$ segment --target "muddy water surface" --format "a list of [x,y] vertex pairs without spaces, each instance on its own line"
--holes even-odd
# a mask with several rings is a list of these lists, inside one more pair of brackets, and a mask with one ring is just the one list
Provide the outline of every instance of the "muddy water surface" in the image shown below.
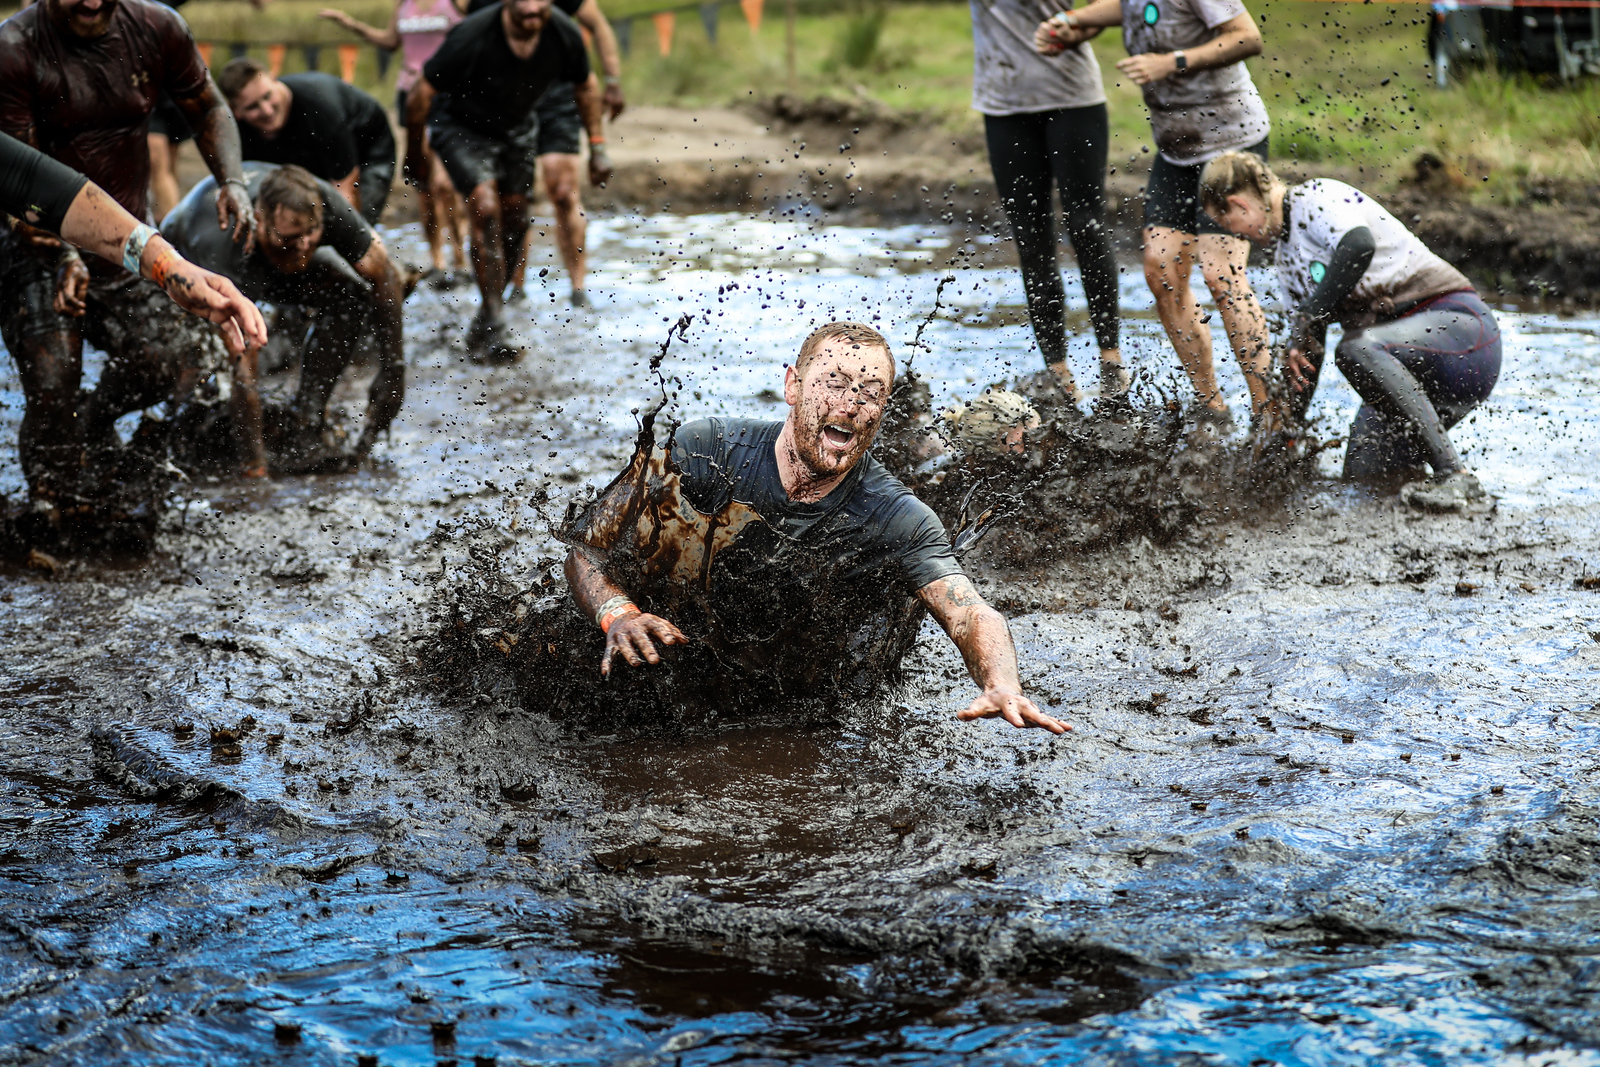
[[[1270,517],[1219,518],[1165,549],[1137,541],[1031,574],[972,566],[1013,620],[1029,691],[1077,727],[1066,739],[952,720],[972,690],[944,637],[926,627],[895,700],[842,714],[803,708],[684,724],[602,725],[516,708],[490,662],[443,695],[418,673],[439,589],[469,579],[468,542],[497,550],[502,572],[536,581],[564,495],[621,467],[651,387],[642,367],[680,313],[697,319],[669,360],[677,413],[779,414],[780,367],[809,326],[834,317],[867,318],[905,345],[952,261],[961,268],[916,363],[941,402],[1033,368],[1019,285],[1000,248],[941,229],[822,229],[800,217],[602,219],[594,228],[599,315],[569,313],[554,265],[521,316],[534,352],[521,366],[486,371],[459,358],[471,291],[420,291],[410,304],[408,404],[372,468],[349,476],[186,487],[156,559],[141,567],[75,563],[0,577],[0,1063],[677,1063],[681,1062],[1600,1063],[1600,842],[1596,692],[1600,663],[1600,508],[1594,395],[1600,323],[1507,312],[1508,368],[1495,399],[1458,438],[1500,503],[1474,517],[1418,517],[1329,480]],[[1148,296],[1133,271],[1123,285],[1133,359],[1167,374]],[[1317,403],[1329,433],[1347,422],[1355,398],[1333,379]],[[21,392],[5,379],[5,490],[21,485],[11,455]],[[1244,386],[1231,367],[1224,378],[1239,410]],[[392,239],[418,259],[414,233]]]

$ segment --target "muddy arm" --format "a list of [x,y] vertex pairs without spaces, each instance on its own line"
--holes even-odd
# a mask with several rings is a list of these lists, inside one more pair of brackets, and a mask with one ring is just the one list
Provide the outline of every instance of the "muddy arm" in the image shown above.
[[357,455],[363,457],[370,452],[379,434],[386,430],[400,410],[404,398],[405,376],[402,329],[403,283],[381,240],[375,235],[368,250],[354,266],[357,273],[372,284],[376,306],[371,320],[378,344],[379,369],[369,389],[368,406],[364,428],[357,446]]
[[[563,571],[574,599],[581,611],[606,629],[606,645],[601,664],[601,675],[609,676],[613,658],[620,655],[631,667],[659,663],[661,658],[656,644],[665,647],[685,643],[687,639],[675,625],[659,616],[640,612],[625,592],[603,573],[604,560],[597,549],[575,544],[570,551]],[[599,619],[603,608],[606,612],[604,624]]]
[[1022,693],[1014,645],[1005,618],[985,603],[965,575],[955,574],[930,583],[918,590],[918,596],[963,655],[967,670],[983,693],[957,716],[964,721],[1000,716],[1015,727],[1039,726],[1059,735],[1071,728],[1042,712]]

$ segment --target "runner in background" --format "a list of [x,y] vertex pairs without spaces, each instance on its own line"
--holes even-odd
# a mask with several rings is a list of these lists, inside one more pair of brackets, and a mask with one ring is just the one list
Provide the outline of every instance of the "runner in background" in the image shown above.
[[[581,202],[579,176],[583,127],[574,95],[576,86],[567,81],[550,86],[536,108],[539,122],[537,153],[539,174],[555,215],[557,247],[568,272],[573,307],[581,308],[590,306],[584,287],[586,276],[586,219]],[[598,51],[603,78],[602,106],[613,122],[627,107],[621,88],[620,49],[612,28],[596,0],[554,0],[554,6],[577,21],[592,39]],[[508,271],[513,302],[525,298],[527,242],[524,238]],[[496,5],[501,0],[469,0],[468,14]]]
[[338,189],[370,225],[377,225],[387,200],[395,173],[396,147],[387,114],[376,99],[331,74],[309,71],[275,78],[265,66],[250,57],[238,57],[224,66],[217,80],[239,124],[244,159],[299,166]]
[[475,358],[501,362],[518,358],[523,348],[509,338],[503,310],[508,269],[527,240],[529,199],[535,177],[538,124],[535,106],[551,85],[564,81],[574,84],[579,113],[590,136],[589,180],[603,186],[612,172],[604,146],[601,96],[578,24],[544,0],[511,0],[464,19],[424,67],[424,82],[434,93],[429,116],[429,134],[457,189],[466,195],[473,224],[473,262],[483,304],[467,331],[467,345]]
[[379,30],[337,9],[323,9],[318,16],[333,21],[377,47],[401,51],[401,65],[397,81],[396,114],[406,131],[404,179],[417,190],[420,215],[430,252],[433,277],[443,277],[449,269],[444,245],[450,244],[456,271],[467,267],[468,225],[464,206],[438,156],[432,150],[427,138],[427,118],[431,97],[419,84],[423,65],[438,50],[449,30],[464,18],[454,0],[398,0],[387,29]]
[[1200,172],[1206,162],[1229,150],[1246,150],[1266,158],[1270,120],[1243,60],[1261,52],[1261,35],[1241,0],[1095,0],[1082,10],[1059,13],[1038,26],[1034,45],[1047,56],[1084,42],[1102,27],[1121,25],[1128,57],[1118,62],[1117,69],[1141,86],[1158,151],[1145,192],[1144,268],[1161,320],[1198,397],[1190,415],[1198,425],[1226,434],[1233,421],[1216,379],[1210,330],[1190,289],[1190,273],[1197,259],[1250,390],[1253,416],[1265,407],[1271,358],[1266,321],[1245,274],[1249,243],[1222,231],[1201,209],[1198,199]]
[[1082,398],[1067,361],[1064,289],[1058,264],[1057,232],[1052,209],[1052,185],[1059,189],[1064,219],[1078,262],[1100,354],[1100,396],[1125,394],[1129,380],[1120,354],[1117,267],[1105,225],[1103,196],[1109,139],[1105,92],[1094,52],[1086,42],[1045,57],[1032,46],[1034,30],[1056,5],[1038,0],[971,0],[974,52],[973,107],[983,114],[991,168],[1016,242],[1034,335],[1044,361],[1075,403]]

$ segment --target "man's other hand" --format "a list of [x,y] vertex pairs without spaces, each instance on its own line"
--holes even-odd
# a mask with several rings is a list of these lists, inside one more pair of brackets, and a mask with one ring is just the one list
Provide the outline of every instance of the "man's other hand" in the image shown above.
[[654,614],[640,613],[618,617],[611,625],[607,635],[606,646],[601,666],[601,676],[609,677],[614,656],[620,655],[630,666],[639,666],[644,663],[657,664],[662,660],[656,644],[666,647],[688,643],[685,635],[671,622]]
[[1016,728],[1039,727],[1058,735],[1069,731],[1071,727],[1040,711],[1034,703],[1019,691],[1008,687],[994,687],[987,690],[957,715],[959,720],[968,721],[999,716]]

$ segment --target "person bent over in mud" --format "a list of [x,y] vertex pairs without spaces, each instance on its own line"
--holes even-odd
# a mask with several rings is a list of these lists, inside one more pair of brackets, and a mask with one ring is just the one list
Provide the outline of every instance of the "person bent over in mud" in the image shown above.
[[[279,469],[300,472],[343,466],[363,459],[398,412],[403,399],[402,281],[378,235],[334,187],[297,166],[270,167],[252,163],[246,167],[246,185],[254,201],[256,221],[251,241],[234,241],[211,222],[219,187],[209,179],[198,184],[167,218],[162,232],[185,257],[234,281],[246,296],[259,301],[317,309],[316,321],[302,355],[299,384],[290,410],[287,434],[277,447]],[[327,403],[342,371],[352,363],[363,336],[376,336],[379,366],[371,386],[363,430],[352,454],[342,454],[324,441]]]
[[1492,312],[1461,273],[1430,250],[1385,209],[1353,187],[1331,179],[1315,179],[1288,187],[1255,155],[1228,152],[1207,164],[1201,176],[1201,205],[1225,230],[1274,249],[1275,264],[1292,319],[1285,369],[1294,397],[1291,416],[1302,420],[1312,398],[1324,358],[1326,325],[1337,320],[1346,331],[1335,352],[1336,365],[1363,400],[1349,431],[1344,478],[1381,484],[1419,477],[1424,462],[1432,467],[1432,479],[1404,487],[1401,498],[1425,510],[1459,510],[1487,495],[1457,451],[1447,431],[1491,395],[1502,359],[1500,331]]
[[[620,661],[635,669],[662,663],[663,650],[691,642],[679,622],[694,618],[698,641],[712,648],[719,662],[786,679],[792,690],[805,678],[836,678],[849,672],[859,629],[864,622],[885,631],[895,624],[871,622],[913,598],[932,614],[962,653],[969,673],[983,691],[958,716],[965,721],[999,716],[1016,727],[1038,726],[1059,734],[1069,727],[1040,711],[1022,692],[1014,647],[1005,618],[984,602],[962,570],[939,518],[869,455],[896,375],[887,339],[866,325],[840,322],[821,327],[806,339],[783,384],[789,415],[783,422],[714,418],[688,423],[673,434],[665,480],[652,482],[639,460],[610,486],[577,527],[568,523],[566,573],[572,598],[606,635],[600,670],[608,677]],[[675,480],[682,495],[652,508],[643,497]],[[905,613],[911,623],[901,654],[914,635],[920,610]],[[675,556],[668,561],[660,550],[673,541]]]
[[[65,510],[88,513],[116,494],[117,478],[104,475],[122,453],[113,426],[120,415],[167,400],[184,401],[194,383],[227,366],[228,356],[214,329],[183,313],[156,284],[109,262],[86,263],[59,240],[19,221],[0,235],[0,334],[17,366],[28,405],[19,432],[19,451],[33,504],[54,527]],[[150,167],[147,130],[159,97],[165,91],[195,131],[196,146],[226,191],[209,223],[245,234],[251,227],[250,205],[243,192],[237,127],[210,76],[184,21],[169,7],[146,0],[44,0],[0,23],[0,131],[83,173],[136,219],[147,220]],[[247,474],[263,473],[258,418],[253,422],[249,359],[241,356],[238,376],[246,382],[230,392]],[[81,395],[82,350],[85,339],[108,354],[100,386],[87,401]]]

